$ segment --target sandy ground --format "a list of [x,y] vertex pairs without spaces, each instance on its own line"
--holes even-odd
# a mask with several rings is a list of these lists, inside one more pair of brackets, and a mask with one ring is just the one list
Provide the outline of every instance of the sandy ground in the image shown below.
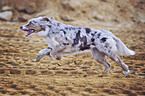
[[113,61],[109,59],[109,60],[112,65],[110,73],[101,73],[104,68],[102,65],[94,61],[90,53],[91,52],[86,53],[78,54],[65,57],[60,61],[55,60],[53,61],[47,60],[50,58],[46,58],[40,62],[34,62],[35,57],[38,55],[38,51],[48,46],[40,37],[34,36],[26,38],[24,34],[26,33],[21,31],[20,32],[19,27],[23,23],[10,23],[0,22],[0,96],[7,96],[11,95],[18,96],[73,96],[113,96],[117,95],[122,96],[143,96],[145,93],[145,31],[141,30],[112,30],[112,32],[122,40],[130,49],[134,50],[137,54],[135,56],[121,57],[124,61],[129,67],[131,71],[130,76],[126,77],[122,74],[122,69]]

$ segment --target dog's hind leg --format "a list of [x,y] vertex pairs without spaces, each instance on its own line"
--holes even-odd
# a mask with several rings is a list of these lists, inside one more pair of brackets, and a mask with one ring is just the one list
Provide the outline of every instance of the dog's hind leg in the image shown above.
[[51,52],[52,55],[58,60],[60,60],[62,56],[63,52],[66,48],[68,46],[63,45],[65,46],[60,46]]
[[125,76],[129,76],[128,75],[130,72],[128,66],[121,60],[120,56],[116,53],[112,53],[111,56],[108,56],[113,60],[124,70],[125,74]]
[[108,62],[107,57],[104,53],[100,52],[97,48],[92,48],[91,51],[92,54],[94,59],[100,63],[102,63],[104,65],[105,69],[104,68],[103,72],[109,72],[110,68],[111,68],[111,64]]

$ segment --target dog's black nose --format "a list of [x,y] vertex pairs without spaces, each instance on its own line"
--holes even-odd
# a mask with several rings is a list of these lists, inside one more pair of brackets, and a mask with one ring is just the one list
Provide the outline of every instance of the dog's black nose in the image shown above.
[[22,27],[24,26],[20,26],[20,29],[24,28]]

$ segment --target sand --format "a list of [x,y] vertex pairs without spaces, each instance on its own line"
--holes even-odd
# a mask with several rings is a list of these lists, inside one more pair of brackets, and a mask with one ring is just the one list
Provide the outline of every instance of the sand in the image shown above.
[[38,62],[34,62],[34,60],[37,56],[39,51],[48,46],[42,39],[37,36],[25,37],[25,32],[22,32],[19,28],[20,24],[21,25],[25,23],[20,23],[0,22],[0,96],[7,96],[11,95],[18,96],[110,96],[117,96],[115,95],[124,96],[143,96],[145,93],[145,56],[144,33],[145,31],[141,30],[126,30],[128,29],[120,30],[112,30],[112,32],[122,40],[130,49],[134,50],[137,54],[133,56],[127,56],[121,57],[123,60],[129,67],[131,71],[130,75],[127,77],[122,74],[122,69],[113,61],[109,59],[109,60],[112,65],[110,73],[103,73],[104,66],[95,61],[93,59],[90,52],[73,55],[68,56],[63,58],[59,61],[57,60],[51,61],[50,58],[45,57],[42,61]]

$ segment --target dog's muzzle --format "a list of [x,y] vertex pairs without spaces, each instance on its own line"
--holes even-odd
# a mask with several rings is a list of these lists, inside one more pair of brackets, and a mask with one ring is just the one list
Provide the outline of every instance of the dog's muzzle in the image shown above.
[[20,26],[20,29],[24,31],[25,31],[29,32],[25,35],[27,37],[31,34],[35,32],[35,30],[33,29],[29,29],[25,28],[22,26]]

